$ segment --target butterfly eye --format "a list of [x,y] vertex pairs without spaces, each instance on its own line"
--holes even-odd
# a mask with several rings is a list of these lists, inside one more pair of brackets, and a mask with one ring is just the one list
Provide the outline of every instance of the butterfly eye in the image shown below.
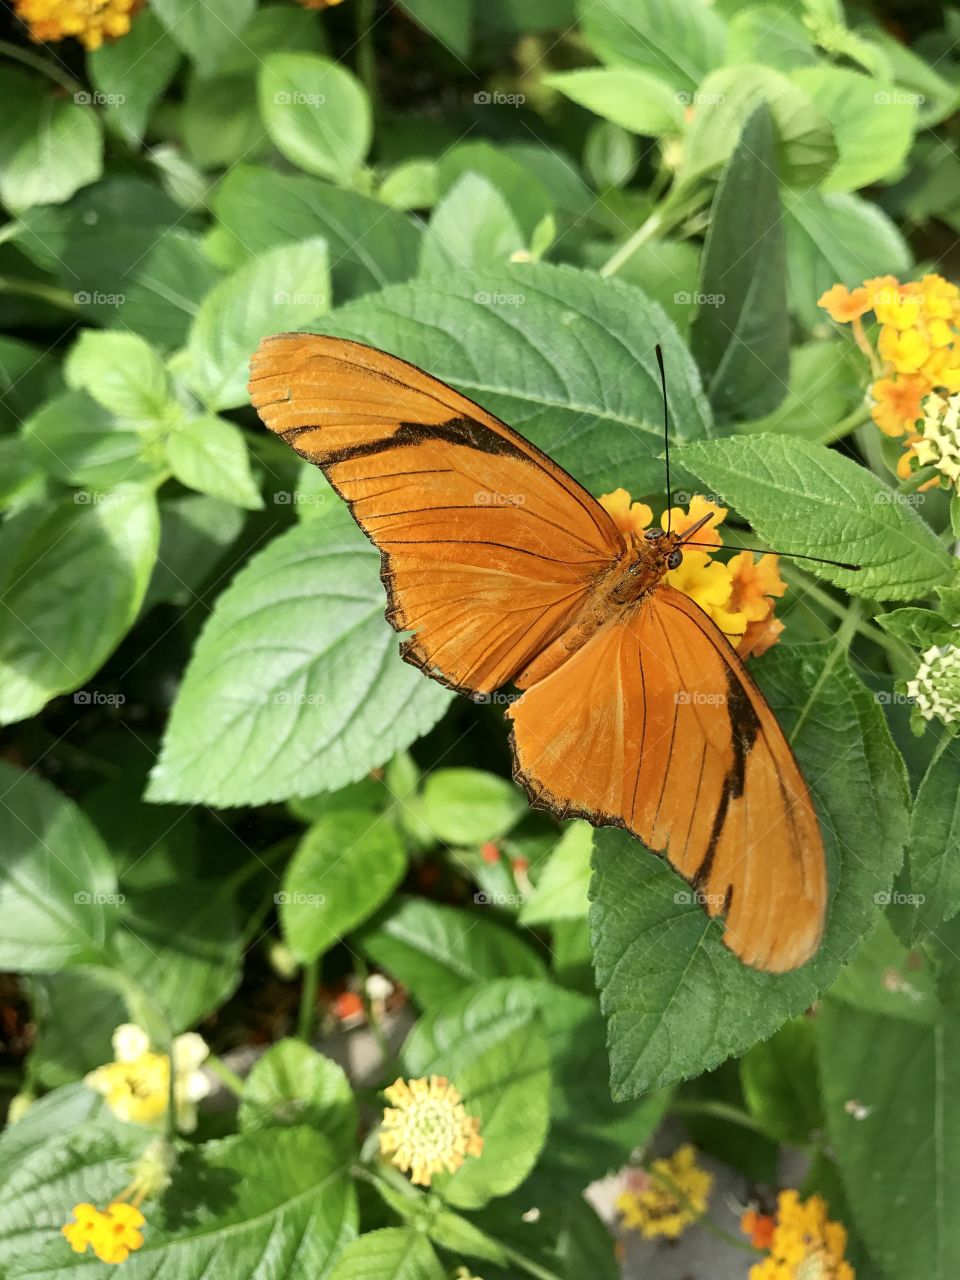
[[668,555],[666,563],[669,570],[675,570],[681,565],[683,557],[682,551],[676,548]]
[[644,532],[644,536],[646,540],[653,541],[658,539],[664,536],[664,532],[662,530],[650,529]]

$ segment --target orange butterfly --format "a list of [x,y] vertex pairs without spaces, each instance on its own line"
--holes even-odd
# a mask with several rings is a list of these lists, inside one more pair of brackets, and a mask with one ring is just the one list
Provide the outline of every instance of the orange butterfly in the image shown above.
[[515,776],[536,807],[630,830],[695,886],[710,915],[725,916],[724,942],[746,963],[775,973],[795,968],[815,954],[822,933],[826,898],[825,854],[814,808],[794,756],[769,706],[727,639],[695,602],[662,581],[692,535],[649,531],[644,540],[627,540],[601,505],[549,457],[480,406],[409,363],[371,347],[338,338],[295,333],[265,338],[252,359],[250,397],[266,425],[322,470],[381,554],[390,624],[409,635],[400,648],[405,659],[444,684],[463,693],[488,694],[509,682],[525,692],[509,708]]

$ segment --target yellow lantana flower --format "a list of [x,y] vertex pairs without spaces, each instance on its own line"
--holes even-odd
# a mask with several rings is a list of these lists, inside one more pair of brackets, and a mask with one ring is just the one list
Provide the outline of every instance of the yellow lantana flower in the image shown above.
[[466,1114],[461,1094],[444,1076],[407,1080],[400,1078],[383,1091],[393,1106],[385,1108],[379,1134],[380,1152],[403,1172],[411,1171],[411,1182],[428,1187],[434,1174],[444,1170],[453,1173],[463,1165],[466,1156],[480,1156],[484,1141],[479,1135],[479,1120]]
[[[769,1256],[750,1268],[749,1280],[855,1280],[854,1271],[844,1257],[848,1235],[843,1225],[829,1220],[825,1201],[817,1194],[802,1202],[797,1191],[791,1189],[780,1193],[772,1231],[767,1226],[762,1234],[764,1241],[769,1236]],[[741,1221],[741,1228],[757,1242],[758,1215],[748,1211]]]
[[13,0],[14,11],[18,18],[28,26],[31,39],[37,42],[47,43],[59,41],[67,37],[76,37],[89,51],[100,48],[105,39],[116,39],[129,33],[132,15],[141,7],[142,0]]
[[685,1143],[671,1157],[654,1160],[648,1171],[640,1170],[630,1171],[626,1188],[616,1199],[615,1206],[621,1216],[623,1227],[638,1230],[646,1238],[664,1237],[675,1240],[686,1227],[700,1218],[706,1209],[713,1183],[713,1176],[697,1164],[695,1148]]
[[852,291],[842,284],[836,284],[819,298],[818,305],[826,309],[831,318],[838,323],[847,323],[862,316],[871,309],[871,298],[866,288],[860,286]]
[[[104,1096],[112,1112],[122,1121],[153,1127],[162,1122],[168,1108],[170,1085],[170,1061],[168,1055],[152,1050],[146,1031],[133,1024],[123,1024],[114,1031],[112,1041],[116,1060],[87,1074],[85,1084]],[[199,1068],[210,1052],[200,1035],[190,1032],[177,1037],[173,1042],[174,1086],[178,1128],[186,1132],[193,1131],[197,1121],[197,1103],[210,1092],[210,1082]]]
[[74,1205],[72,1212],[73,1221],[60,1228],[74,1252],[84,1254],[89,1246],[101,1261],[112,1264],[124,1263],[131,1253],[142,1246],[144,1238],[141,1229],[145,1222],[144,1214],[134,1205],[122,1202],[113,1202],[102,1212],[92,1204],[85,1202]]
[[623,488],[619,488],[603,496],[599,500],[613,520],[620,532],[627,536],[642,537],[643,532],[653,521],[653,511],[646,503],[632,502],[629,492]]

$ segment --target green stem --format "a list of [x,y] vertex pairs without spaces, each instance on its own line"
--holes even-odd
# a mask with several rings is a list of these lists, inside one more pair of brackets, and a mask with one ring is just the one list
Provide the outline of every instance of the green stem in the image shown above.
[[865,424],[871,420],[870,408],[863,400],[859,405],[836,424],[832,438],[839,439],[855,429]]
[[376,66],[376,58],[372,35],[375,20],[376,0],[359,0],[356,9],[357,31],[357,66],[358,74],[367,92],[372,108],[375,114],[378,92]]
[[316,1001],[320,971],[320,960],[317,958],[304,965],[297,1029],[297,1036],[309,1045],[311,1043],[316,1012]]
[[599,269],[599,275],[608,276],[617,272],[637,250],[650,240],[654,238],[664,229],[659,212],[654,212],[646,220],[610,257]]
[[845,656],[855,633],[861,620],[861,603],[856,599],[851,601],[844,613],[844,618],[837,632],[835,642],[793,727],[789,736],[791,742],[796,742],[806,718],[815,702],[821,688],[828,678],[833,668],[841,658]]
[[242,888],[261,871],[272,867],[274,863],[292,851],[301,840],[302,835],[298,833],[282,839],[255,857],[251,857],[238,868],[227,880],[224,885],[224,891],[232,895]]
[[244,1095],[244,1080],[216,1055],[210,1054],[206,1060],[206,1064],[210,1069],[231,1092],[240,1099]]
[[906,494],[916,491],[921,485],[938,476],[937,468],[929,466],[919,469],[904,480],[900,481],[897,487],[898,492]]
[[22,228],[21,224],[16,221],[11,221],[0,228],[0,245],[14,239],[19,235]]
[[[837,619],[845,619],[847,615],[847,608],[828,593],[812,582],[808,576],[792,566],[781,564],[780,569],[788,582],[810,596]],[[913,660],[912,651],[902,642],[867,621],[859,621],[856,626],[856,632],[885,651],[899,662],[906,656]]]
[[49,285],[43,282],[9,277],[0,277],[0,294],[15,294],[36,298],[66,310],[79,311],[79,304],[74,300],[74,296],[66,290]]
[[550,1270],[508,1246],[501,1241],[496,1241],[506,1258],[517,1267],[538,1280],[564,1280],[557,1272]]
[[82,83],[35,52],[16,44],[0,39],[0,54],[40,72],[72,94],[83,89]]
[[718,1100],[703,1099],[705,1100],[690,1099],[676,1102],[670,1105],[670,1112],[682,1117],[695,1116],[704,1116],[729,1122],[764,1136],[766,1131],[749,1113],[731,1104]]

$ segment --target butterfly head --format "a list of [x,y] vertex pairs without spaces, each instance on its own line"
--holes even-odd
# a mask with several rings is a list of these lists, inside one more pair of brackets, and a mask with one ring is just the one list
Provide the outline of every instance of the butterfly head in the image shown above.
[[683,560],[682,539],[678,534],[656,529],[648,529],[644,534],[644,539],[652,550],[659,569],[661,573],[679,568]]

